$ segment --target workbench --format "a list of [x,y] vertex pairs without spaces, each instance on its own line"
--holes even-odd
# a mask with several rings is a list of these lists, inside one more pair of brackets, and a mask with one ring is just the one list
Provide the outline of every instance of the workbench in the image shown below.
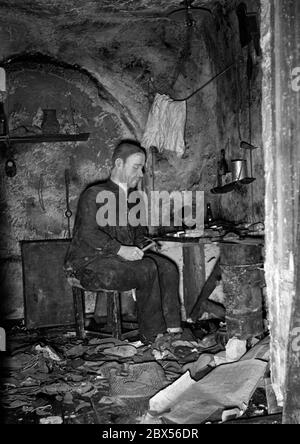
[[[220,244],[259,245],[263,247],[264,243],[264,236],[261,235],[226,238],[214,234],[206,235],[205,230],[203,235],[198,237],[191,237],[182,235],[174,236],[173,234],[155,237],[155,239],[160,245],[160,252],[170,258],[177,264],[180,278],[179,285],[179,293],[181,304],[181,315],[183,321],[187,320],[200,294],[202,288],[205,282],[211,273],[220,255]],[[222,289],[216,289],[218,302],[223,302],[224,295],[222,295]]]

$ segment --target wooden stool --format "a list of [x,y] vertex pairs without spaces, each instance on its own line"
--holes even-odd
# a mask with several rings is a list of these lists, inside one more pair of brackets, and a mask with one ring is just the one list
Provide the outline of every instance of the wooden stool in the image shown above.
[[[112,333],[101,332],[97,333],[98,336],[109,337],[111,336],[118,339],[124,339],[128,337],[136,335],[139,331],[137,329],[126,333],[122,333],[122,328],[121,309],[120,300],[122,292],[115,290],[109,290],[100,288],[96,291],[90,291],[94,293],[104,292],[107,296],[107,326]],[[82,339],[86,337],[86,332],[84,324],[84,319],[85,311],[84,307],[85,293],[87,290],[80,283],[78,279],[69,276],[68,281],[72,288],[76,331],[78,337]],[[135,299],[135,289],[132,289],[133,296]]]

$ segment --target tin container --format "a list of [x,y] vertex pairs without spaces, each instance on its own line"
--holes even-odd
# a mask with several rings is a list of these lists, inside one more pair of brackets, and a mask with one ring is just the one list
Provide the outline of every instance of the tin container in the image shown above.
[[232,182],[239,181],[240,181],[248,177],[247,170],[247,166],[246,159],[232,159],[231,162]]

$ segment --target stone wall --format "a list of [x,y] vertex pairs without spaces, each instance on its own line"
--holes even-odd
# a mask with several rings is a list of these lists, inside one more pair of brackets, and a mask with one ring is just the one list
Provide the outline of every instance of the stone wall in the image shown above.
[[[1,36],[0,61],[8,70],[9,93],[6,103],[10,120],[10,130],[16,133],[40,125],[42,108],[55,108],[62,132],[90,132],[89,141],[82,143],[57,143],[33,145],[16,145],[13,151],[18,171],[14,178],[3,177],[1,199],[1,257],[5,263],[3,280],[10,283],[6,285],[10,303],[7,310],[10,317],[22,316],[21,271],[19,241],[25,239],[56,238],[66,237],[64,170],[69,168],[71,210],[75,213],[78,195],[85,185],[108,174],[110,156],[115,143],[123,137],[141,138],[149,110],[155,93],[168,94],[173,98],[184,98],[236,60],[240,62],[187,101],[186,152],[182,158],[165,151],[155,158],[155,189],[160,190],[205,190],[205,202],[211,202],[214,216],[229,220],[250,222],[264,220],[263,197],[264,193],[263,158],[261,147],[260,87],[261,77],[259,59],[254,63],[251,90],[251,135],[249,131],[249,94],[247,76],[248,48],[241,48],[235,9],[238,1],[211,2],[213,15],[203,12],[195,15],[193,26],[186,26],[184,13],[171,20],[163,15],[155,18],[114,13],[93,13],[95,2],[89,2],[90,8],[79,8],[70,0],[67,7],[55,2],[25,2],[22,9],[16,4],[9,8],[4,1],[0,7],[0,32]],[[234,157],[247,156],[249,170],[249,154],[239,148],[240,137],[259,147],[253,154],[253,174],[256,179],[252,186],[245,186],[226,195],[214,195],[209,192],[216,184],[217,164],[221,149],[225,147],[227,160]],[[258,0],[248,0],[248,12],[258,12]],[[8,153],[2,150],[1,159],[2,172]]]

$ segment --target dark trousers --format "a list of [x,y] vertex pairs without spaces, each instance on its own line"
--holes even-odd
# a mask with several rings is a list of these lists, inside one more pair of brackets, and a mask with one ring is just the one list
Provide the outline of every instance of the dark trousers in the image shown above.
[[81,283],[87,290],[95,291],[100,288],[109,289],[113,289],[121,291],[136,289],[137,311],[140,334],[148,339],[152,339],[159,333],[165,332],[167,328],[176,327],[180,327],[181,322],[179,292],[179,274],[176,264],[168,258],[159,254],[151,252],[147,252],[141,261],[127,261],[117,257],[108,257],[104,258],[99,256],[85,267],[76,273]]

